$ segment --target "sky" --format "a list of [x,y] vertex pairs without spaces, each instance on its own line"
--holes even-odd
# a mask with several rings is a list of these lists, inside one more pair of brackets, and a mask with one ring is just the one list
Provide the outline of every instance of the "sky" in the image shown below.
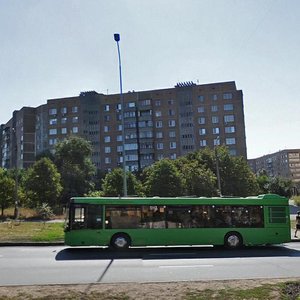
[[25,106],[36,107],[46,103],[48,99],[77,96],[80,92],[94,90],[99,93],[110,94],[120,93],[117,48],[112,34],[120,33],[123,91],[139,91],[173,87],[179,82],[191,81],[200,84],[229,81],[235,81],[238,89],[243,91],[247,149],[248,158],[254,158],[286,149],[300,148],[300,98],[298,93],[300,84],[300,1],[294,0],[102,0],[0,0],[0,124],[6,123],[12,116],[13,110],[18,110]]

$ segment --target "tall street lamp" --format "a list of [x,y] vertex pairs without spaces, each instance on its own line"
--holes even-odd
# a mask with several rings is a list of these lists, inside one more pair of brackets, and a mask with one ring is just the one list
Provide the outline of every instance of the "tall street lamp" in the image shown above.
[[121,64],[121,60],[119,43],[120,39],[120,34],[116,33],[114,35],[114,40],[116,41],[117,45],[118,54],[119,68],[120,88],[120,94],[121,108],[122,128],[122,137],[123,157],[123,185],[124,197],[127,197],[127,186],[126,169],[126,165],[125,146],[125,131],[124,112],[124,108],[125,110],[124,103],[124,99],[122,89],[122,81]]
[[217,148],[220,140],[220,139],[219,135],[216,140],[218,141],[217,144],[214,149],[215,151],[216,166],[217,180],[218,188],[218,192],[220,197],[222,196],[221,185],[220,175],[219,166],[219,160]]
[[15,149],[14,147],[15,154],[14,152],[15,160],[15,182],[14,197],[15,203],[14,214],[14,218],[17,220],[19,217],[19,207],[18,188],[18,147],[17,140],[16,127],[14,127],[12,128],[13,134],[13,139],[15,143]]

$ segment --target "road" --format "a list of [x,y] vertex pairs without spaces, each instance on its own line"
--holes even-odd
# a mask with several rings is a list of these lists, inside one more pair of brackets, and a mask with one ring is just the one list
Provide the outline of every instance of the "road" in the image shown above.
[[290,243],[277,246],[265,247],[252,247],[234,251],[215,248],[203,247],[144,249],[131,249],[125,252],[112,252],[107,249],[95,248],[78,248],[72,249],[65,247],[0,247],[0,285],[24,285],[57,284],[134,282],[159,282],[240,279],[277,278],[300,277],[300,243]]

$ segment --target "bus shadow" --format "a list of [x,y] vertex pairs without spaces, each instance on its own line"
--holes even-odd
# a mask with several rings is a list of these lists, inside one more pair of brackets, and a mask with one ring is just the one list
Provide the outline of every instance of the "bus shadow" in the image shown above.
[[253,257],[278,257],[282,256],[295,257],[300,257],[300,251],[288,248],[286,245],[278,245],[274,246],[266,246],[246,247],[236,250],[231,250],[220,247],[173,247],[151,248],[131,248],[125,251],[116,251],[106,248],[66,248],[57,253],[55,258],[57,261],[80,260],[104,260],[127,259],[157,260],[160,259],[196,259],[219,258],[233,258],[238,257],[242,258]]

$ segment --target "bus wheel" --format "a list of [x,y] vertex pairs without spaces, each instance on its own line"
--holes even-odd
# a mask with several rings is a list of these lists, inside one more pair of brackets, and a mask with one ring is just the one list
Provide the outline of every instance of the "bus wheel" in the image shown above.
[[131,245],[131,241],[130,237],[126,234],[122,233],[116,233],[111,239],[110,245],[114,248],[117,249],[126,249]]
[[224,239],[224,244],[226,248],[231,249],[236,249],[241,247],[243,243],[242,237],[239,233],[235,232],[231,232],[227,233]]

